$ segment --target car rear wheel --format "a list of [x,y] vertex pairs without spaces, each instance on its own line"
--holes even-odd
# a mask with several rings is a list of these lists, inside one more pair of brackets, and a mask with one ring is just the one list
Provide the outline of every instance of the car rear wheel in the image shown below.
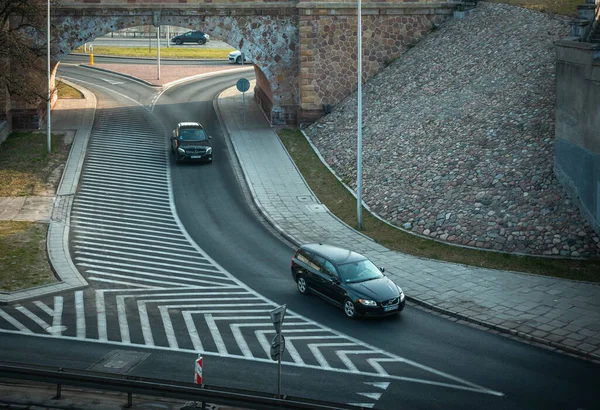
[[176,39],[175,42],[176,45],[180,45],[184,42],[180,39]]
[[204,39],[199,39],[198,42],[199,45],[204,45],[206,42],[206,40]]
[[351,319],[355,319],[356,317],[356,313],[354,304],[351,299],[346,299],[343,306],[345,315],[349,318]]
[[298,275],[297,279],[296,279],[298,291],[303,295],[307,295],[309,294],[309,290],[305,279],[302,275]]

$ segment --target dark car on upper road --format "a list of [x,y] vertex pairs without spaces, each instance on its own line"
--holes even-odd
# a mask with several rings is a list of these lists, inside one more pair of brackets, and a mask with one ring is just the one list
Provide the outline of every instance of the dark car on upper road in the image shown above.
[[303,244],[296,252],[291,261],[291,271],[300,293],[305,295],[311,293],[316,294],[332,304],[342,307],[346,316],[352,319],[358,316],[383,316],[397,313],[403,310],[405,306],[405,296],[401,288],[384,275],[384,269],[378,267],[366,257],[353,251],[329,245],[319,244]]
[[177,163],[185,161],[191,161],[212,162],[213,158],[212,145],[210,141],[212,137],[207,135],[202,125],[196,122],[182,122],[177,124],[176,128],[173,130],[171,140],[171,150],[175,157]]
[[209,35],[201,31],[190,31],[185,33],[175,36],[171,38],[171,42],[172,42],[178,45],[188,42],[199,43],[197,44],[203,45],[209,41]]

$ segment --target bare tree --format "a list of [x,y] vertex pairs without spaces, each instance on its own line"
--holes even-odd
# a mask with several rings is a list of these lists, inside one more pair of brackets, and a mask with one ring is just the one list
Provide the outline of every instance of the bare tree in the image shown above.
[[[47,2],[42,0],[0,0],[0,87],[8,92],[11,100],[34,104],[47,99],[46,71],[47,23]],[[56,5],[56,0],[52,0],[51,4]]]

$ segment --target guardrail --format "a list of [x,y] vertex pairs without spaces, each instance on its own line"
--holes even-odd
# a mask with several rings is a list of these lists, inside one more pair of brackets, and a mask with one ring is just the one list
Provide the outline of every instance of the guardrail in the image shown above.
[[50,367],[7,363],[0,363],[0,378],[35,381],[57,385],[57,398],[61,397],[62,385],[125,393],[129,396],[126,407],[132,407],[133,394],[176,399],[240,407],[248,409],[271,410],[287,409],[292,410],[351,410],[366,409],[361,407],[283,395],[279,398],[273,394],[198,384],[169,382],[163,380],[125,375],[102,373]]

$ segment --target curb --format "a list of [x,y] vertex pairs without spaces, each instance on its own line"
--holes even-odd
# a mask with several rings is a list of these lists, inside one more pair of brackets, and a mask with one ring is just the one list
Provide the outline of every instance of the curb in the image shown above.
[[407,300],[415,304],[423,307],[429,310],[439,313],[473,324],[504,334],[514,336],[543,346],[540,347],[550,347],[560,350],[564,353],[575,355],[580,358],[600,363],[600,356],[592,353],[556,342],[551,341],[516,330],[482,321],[462,314],[441,308],[437,306],[413,297],[406,296]]

